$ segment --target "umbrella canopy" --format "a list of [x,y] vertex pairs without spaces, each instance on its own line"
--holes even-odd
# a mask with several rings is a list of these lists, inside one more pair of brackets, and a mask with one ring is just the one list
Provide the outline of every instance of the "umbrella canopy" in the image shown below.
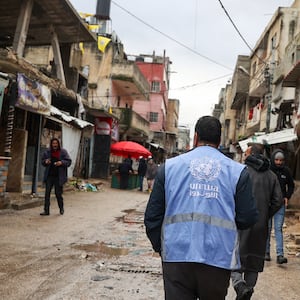
[[133,158],[139,158],[140,156],[147,157],[152,155],[151,152],[141,145],[135,142],[129,141],[122,141],[116,143],[111,146],[111,153],[118,156],[126,157],[130,156]]

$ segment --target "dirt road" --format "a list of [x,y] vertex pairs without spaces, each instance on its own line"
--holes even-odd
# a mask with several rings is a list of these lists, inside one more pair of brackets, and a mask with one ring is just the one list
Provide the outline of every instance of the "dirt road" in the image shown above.
[[[160,258],[154,254],[144,232],[143,219],[143,213],[148,198],[148,194],[135,191],[124,191],[113,189],[106,183],[100,192],[74,192],[65,194],[65,214],[61,217],[55,201],[51,202],[50,216],[40,217],[41,207],[21,211],[5,210],[0,211],[0,299],[29,299],[62,299],[66,300],[75,299],[107,299],[140,300],[163,299],[163,289],[160,262]],[[264,273],[260,275],[258,284],[252,299],[289,300],[299,299],[300,291],[300,259],[295,256],[291,256],[287,265],[283,267],[278,267],[274,260],[266,264]],[[230,287],[227,299],[235,299],[234,291]]]

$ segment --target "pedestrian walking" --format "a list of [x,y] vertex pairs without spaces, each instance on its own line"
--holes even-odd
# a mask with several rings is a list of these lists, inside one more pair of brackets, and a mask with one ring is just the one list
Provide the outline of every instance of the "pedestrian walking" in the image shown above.
[[158,167],[155,163],[152,157],[149,157],[148,160],[146,174],[147,184],[148,188],[148,192],[151,192],[153,187],[154,180],[157,173]]
[[42,165],[46,167],[44,174],[45,190],[45,194],[44,211],[39,215],[46,216],[50,214],[50,199],[51,191],[54,185],[55,193],[60,212],[62,216],[64,213],[63,190],[63,186],[67,179],[67,169],[71,164],[71,159],[67,151],[63,147],[62,149],[60,143],[57,138],[53,138],[50,142],[50,148],[46,150],[43,154],[42,159]]
[[269,223],[269,231],[267,243],[266,248],[266,253],[265,258],[267,261],[271,261],[270,250],[270,243],[272,227],[273,219],[274,221],[274,226],[276,246],[277,262],[279,264],[287,263],[288,261],[284,255],[283,234],[282,228],[283,228],[285,214],[285,210],[292,195],[293,194],[295,185],[289,169],[285,164],[285,157],[284,152],[280,149],[275,149],[271,156],[271,169],[276,175],[280,184],[282,195],[281,207],[276,213],[273,218],[270,218]]
[[133,173],[133,171],[130,160],[127,158],[128,159],[124,159],[122,163],[120,164],[118,168],[120,176],[120,188],[126,190],[128,187],[130,173]]
[[139,191],[143,191],[143,184],[144,178],[146,174],[147,168],[147,164],[145,158],[142,156],[140,156],[139,161],[138,169],[137,173],[138,171],[139,185]]
[[281,206],[282,197],[279,183],[275,175],[270,169],[270,163],[268,159],[263,156],[263,145],[258,145],[254,144],[247,149],[245,153],[245,163],[248,167],[248,171],[252,182],[252,189],[259,215],[258,221],[249,229],[239,231],[239,235],[240,243],[239,247],[241,262],[241,269],[237,271],[232,272],[231,276],[233,286],[237,294],[237,300],[247,300],[251,298],[257,281],[259,272],[263,272],[264,266],[264,258],[268,232],[268,222],[270,217],[272,217]]
[[146,209],[144,221],[147,235],[152,244],[153,250],[161,254],[165,296],[165,300],[194,300],[198,298],[202,300],[218,300],[225,299],[230,281],[230,275],[232,270],[240,268],[238,248],[238,229],[246,229],[257,221],[257,212],[252,194],[252,186],[246,166],[236,162],[222,154],[218,149],[221,137],[221,125],[218,119],[210,116],[204,116],[199,119],[195,127],[194,144],[194,149],[186,153],[167,160],[159,169],[154,184]]

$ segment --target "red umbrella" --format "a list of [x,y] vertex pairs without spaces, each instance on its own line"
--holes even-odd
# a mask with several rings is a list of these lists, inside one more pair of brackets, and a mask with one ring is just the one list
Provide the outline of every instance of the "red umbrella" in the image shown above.
[[111,146],[111,153],[118,156],[126,157],[130,156],[133,158],[139,158],[139,156],[147,157],[152,155],[151,152],[141,145],[135,142],[129,141],[122,141],[116,143]]

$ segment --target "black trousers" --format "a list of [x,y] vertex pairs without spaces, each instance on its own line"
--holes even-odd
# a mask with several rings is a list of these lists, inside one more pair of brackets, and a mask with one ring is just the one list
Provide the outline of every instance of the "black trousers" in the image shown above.
[[46,181],[45,200],[44,207],[44,211],[49,213],[50,203],[50,199],[51,191],[54,185],[55,193],[56,197],[59,208],[61,211],[64,207],[62,194],[63,192],[63,186],[59,185],[59,177],[57,176],[48,176],[47,180]]
[[126,189],[128,188],[129,178],[129,174],[126,173],[126,174],[121,173],[120,176],[120,189]]
[[231,271],[199,263],[169,263],[163,262],[162,266],[163,270],[163,274],[165,294],[165,300],[193,300],[197,299],[202,300],[223,300],[225,299],[230,282],[230,277]]

